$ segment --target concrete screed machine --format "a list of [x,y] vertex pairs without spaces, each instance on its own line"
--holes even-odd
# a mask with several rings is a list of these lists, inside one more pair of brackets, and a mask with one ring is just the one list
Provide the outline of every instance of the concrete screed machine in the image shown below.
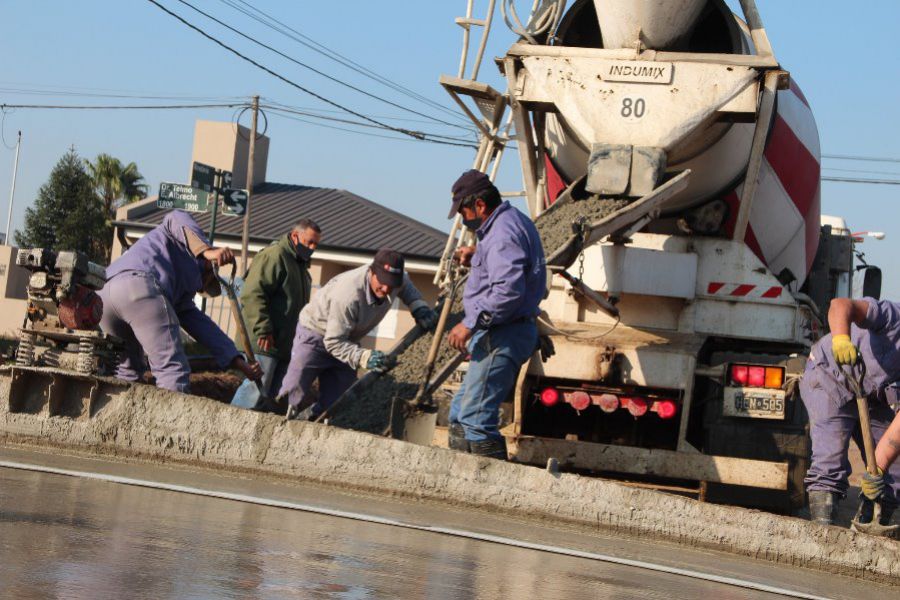
[[[504,429],[512,460],[541,466],[554,459],[565,470],[619,474],[639,482],[648,477],[711,498],[787,511],[804,504],[803,482],[810,453],[807,418],[796,388],[811,344],[823,334],[830,298],[851,293],[854,242],[840,218],[823,225],[820,214],[820,147],[812,112],[800,89],[776,59],[753,0],[741,0],[742,19],[721,0],[577,0],[536,0],[530,16],[521,19],[513,0],[501,0],[500,13],[519,38],[497,62],[508,88],[504,94],[477,79],[495,13],[495,0],[488,1],[484,18],[475,14],[472,0],[465,16],[455,20],[463,29],[463,52],[457,76],[441,76],[441,84],[481,132],[474,167],[495,176],[506,144],[516,142],[528,212],[540,223],[570,203],[618,202],[618,209],[601,218],[568,219],[561,247],[545,247],[552,277],[539,324],[555,345],[555,355],[544,363],[536,356],[523,370],[505,408]],[[436,282],[447,286],[453,249],[473,239],[456,219]],[[874,267],[866,274],[867,293],[878,295],[881,274]]]

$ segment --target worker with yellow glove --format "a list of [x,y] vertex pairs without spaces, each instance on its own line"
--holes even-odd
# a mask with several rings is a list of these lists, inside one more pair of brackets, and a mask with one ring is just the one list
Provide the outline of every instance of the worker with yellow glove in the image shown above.
[[856,300],[840,298],[833,300],[829,309],[828,320],[831,333],[820,340],[812,348],[800,386],[801,397],[809,415],[812,444],[812,462],[805,481],[812,520],[824,524],[833,524],[838,500],[846,496],[851,469],[848,456],[849,442],[852,437],[862,453],[863,446],[855,397],[845,378],[846,368],[863,360],[866,368],[861,390],[869,397],[870,423],[873,437],[877,445],[876,462],[881,472],[878,476],[866,475],[862,485],[863,493],[871,499],[879,499],[882,504],[881,524],[887,525],[900,497],[900,462],[895,460],[900,451],[900,368],[900,304],[868,298]]

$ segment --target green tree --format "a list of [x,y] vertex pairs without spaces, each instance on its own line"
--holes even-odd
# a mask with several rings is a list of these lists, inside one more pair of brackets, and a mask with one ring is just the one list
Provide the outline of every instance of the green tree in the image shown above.
[[82,160],[72,148],[60,159],[51,172],[49,179],[40,189],[33,206],[26,209],[24,229],[15,233],[15,242],[20,247],[42,247],[57,250],[77,250],[83,252],[96,261],[104,261],[107,257],[107,247],[111,244],[106,217],[101,203],[94,189],[94,182],[86,170]]
[[86,167],[94,183],[95,189],[103,204],[105,213],[110,220],[114,220],[116,209],[125,204],[146,198],[148,188],[134,161],[125,165],[118,159],[108,154],[100,153],[93,163],[85,159]]

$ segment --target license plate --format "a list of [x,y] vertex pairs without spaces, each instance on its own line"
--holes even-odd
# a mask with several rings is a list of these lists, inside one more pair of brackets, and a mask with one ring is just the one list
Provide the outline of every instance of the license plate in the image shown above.
[[770,419],[784,419],[785,413],[785,392],[781,390],[773,390],[758,388],[743,388],[725,387],[723,411],[724,416]]

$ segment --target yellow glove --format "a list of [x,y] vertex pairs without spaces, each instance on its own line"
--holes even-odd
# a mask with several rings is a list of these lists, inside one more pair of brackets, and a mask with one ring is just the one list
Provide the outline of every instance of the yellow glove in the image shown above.
[[842,334],[833,336],[832,343],[832,351],[836,362],[840,365],[854,365],[858,359],[858,351],[852,342],[849,335]]

